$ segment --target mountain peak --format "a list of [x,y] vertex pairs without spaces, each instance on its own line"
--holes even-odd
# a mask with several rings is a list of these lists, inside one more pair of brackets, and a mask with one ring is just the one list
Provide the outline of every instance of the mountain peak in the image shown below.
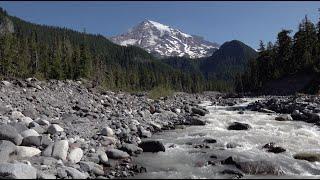
[[128,31],[128,32],[118,36],[112,37],[111,40],[116,43],[123,46],[132,45],[138,46],[146,50],[150,53],[154,54],[161,57],[176,56],[184,56],[192,58],[195,58],[211,56],[212,54],[219,46],[217,43],[212,43],[198,37],[190,35],[179,30],[163,24],[152,20],[146,19],[135,26]]

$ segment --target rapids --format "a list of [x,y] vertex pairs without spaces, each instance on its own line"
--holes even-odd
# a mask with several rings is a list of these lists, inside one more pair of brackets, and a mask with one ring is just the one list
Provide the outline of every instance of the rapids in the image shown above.
[[[231,178],[235,176],[223,174],[219,173],[226,169],[238,169],[230,165],[222,165],[218,163],[230,156],[236,157],[244,161],[265,160],[274,162],[280,166],[284,174],[279,176],[269,175],[254,175],[244,174],[244,178],[320,178],[320,163],[294,159],[293,154],[301,152],[320,152],[320,132],[318,126],[300,121],[275,121],[276,114],[269,114],[244,110],[244,108],[251,102],[258,100],[256,97],[251,99],[243,99],[247,102],[233,106],[211,106],[211,102],[204,102],[200,105],[207,108],[210,113],[204,117],[209,123],[204,126],[191,126],[184,129],[179,129],[161,132],[153,135],[151,139],[158,139],[162,141],[166,148],[166,152],[152,153],[143,153],[133,160],[138,164],[147,168],[147,172],[136,175],[132,178],[186,178],[190,179],[197,178]],[[281,146],[287,150],[282,153],[276,154],[268,152],[261,147],[270,142],[275,142],[277,146]],[[252,128],[248,130],[239,131],[231,130],[227,130],[228,125],[235,121],[249,124]],[[194,148],[193,144],[201,144],[205,138],[212,138],[217,140],[217,143],[209,144],[210,148]],[[227,148],[226,143],[233,143],[241,145],[234,148]],[[209,160],[216,162],[216,165],[204,165]],[[217,156],[217,159],[210,158],[211,154]],[[244,114],[237,113],[243,110]]]

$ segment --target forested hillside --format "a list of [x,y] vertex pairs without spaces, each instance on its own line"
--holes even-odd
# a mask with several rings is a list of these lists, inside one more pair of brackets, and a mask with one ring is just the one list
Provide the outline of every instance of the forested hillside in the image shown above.
[[233,40],[223,44],[218,50],[214,52],[212,56],[208,57],[195,59],[191,59],[183,57],[173,57],[161,60],[164,62],[177,69],[180,69],[185,72],[193,73],[197,74],[201,74],[202,79],[206,82],[206,89],[217,89],[221,91],[232,91],[234,88],[234,83],[237,76],[238,75],[246,70],[249,60],[253,59],[257,57],[257,52],[252,48],[237,40]]
[[[282,88],[276,86],[276,84],[282,83],[290,83],[284,81],[299,82],[299,79],[308,79],[305,87],[295,86],[296,88],[290,91],[298,92],[317,93],[319,88],[320,56],[320,20],[316,25],[313,23],[305,16],[303,20],[299,25],[298,31],[292,36],[289,35],[293,32],[290,30],[283,30],[278,33],[277,40],[274,44],[270,42],[266,45],[261,41],[260,43],[259,56],[250,62],[248,69],[242,76],[238,77],[236,90],[239,92],[264,92],[264,90],[272,87],[273,91],[269,93],[286,92],[280,89]],[[291,86],[284,86],[283,88],[287,89]]]
[[8,15],[5,10],[1,9],[0,14],[1,30],[0,45],[0,73],[3,78],[18,77],[23,78],[33,76],[42,79],[73,79],[86,78],[94,81],[96,85],[101,85],[110,89],[135,90],[148,90],[159,85],[168,85],[175,89],[190,92],[196,92],[206,89],[200,83],[204,83],[199,75],[186,73],[179,70],[174,69],[168,65],[159,61],[142,49],[134,46],[125,47],[114,44],[101,35],[91,35],[84,32],[78,32],[69,29],[36,24],[27,22],[16,17]]

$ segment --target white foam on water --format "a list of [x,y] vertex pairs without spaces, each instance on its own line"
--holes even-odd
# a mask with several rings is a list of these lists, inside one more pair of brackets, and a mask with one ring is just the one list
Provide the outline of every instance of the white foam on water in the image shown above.
[[[308,123],[296,121],[275,121],[276,114],[268,114],[250,111],[244,111],[244,114],[238,114],[238,111],[234,111],[228,110],[228,107],[220,106],[210,106],[212,102],[204,102],[200,105],[207,108],[210,113],[204,117],[209,123],[205,126],[190,126],[183,130],[167,131],[155,135],[151,138],[160,139],[164,142],[167,151],[153,154],[145,153],[136,159],[137,162],[147,168],[148,172],[139,175],[138,177],[161,178],[221,178],[227,177],[218,173],[227,168],[223,165],[196,167],[197,163],[203,163],[209,160],[214,160],[209,158],[211,154],[215,154],[221,160],[232,155],[244,161],[251,161],[264,160],[271,161],[279,165],[285,173],[285,176],[274,176],[246,175],[246,178],[281,178],[300,177],[315,178],[320,176],[320,163],[294,159],[292,155],[302,152],[320,152],[320,132],[318,127]],[[196,144],[206,138],[212,138],[217,140],[217,143],[211,145],[211,149],[196,149],[191,145],[186,145],[187,141]],[[271,153],[262,148],[265,144],[271,142],[275,142],[277,146],[285,148],[285,152],[277,154]],[[248,124],[252,127],[250,129],[241,131],[227,130],[228,125],[235,121]],[[225,146],[228,143],[236,143],[240,145],[239,147],[226,149]],[[238,106],[243,108],[252,102],[260,99],[243,99],[249,101]],[[172,144],[176,144],[176,148],[167,148]],[[197,135],[201,133],[205,136]],[[153,172],[157,171],[156,176]]]

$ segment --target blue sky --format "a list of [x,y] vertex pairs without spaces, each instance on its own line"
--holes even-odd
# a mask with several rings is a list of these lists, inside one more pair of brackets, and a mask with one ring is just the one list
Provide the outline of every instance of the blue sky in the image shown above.
[[101,34],[107,36],[114,36],[125,32],[130,28],[142,21],[146,19],[154,20],[181,30],[189,34],[194,34],[202,36],[207,40],[221,44],[226,41],[234,39],[240,40],[254,48],[258,47],[259,40],[275,42],[277,33],[282,29],[290,29],[296,32],[299,22],[307,15],[314,22],[318,21],[319,15],[317,9],[320,8],[320,2],[312,1],[291,2],[287,1],[281,2],[233,2],[229,1],[213,2],[205,1],[201,2],[195,1],[175,2],[163,1],[145,2],[147,1],[127,2],[123,1],[119,2],[86,1],[44,2],[8,2],[1,1],[0,6],[6,9],[9,14],[16,16],[28,21],[43,24],[66,27],[81,31],[85,28],[88,33]]

